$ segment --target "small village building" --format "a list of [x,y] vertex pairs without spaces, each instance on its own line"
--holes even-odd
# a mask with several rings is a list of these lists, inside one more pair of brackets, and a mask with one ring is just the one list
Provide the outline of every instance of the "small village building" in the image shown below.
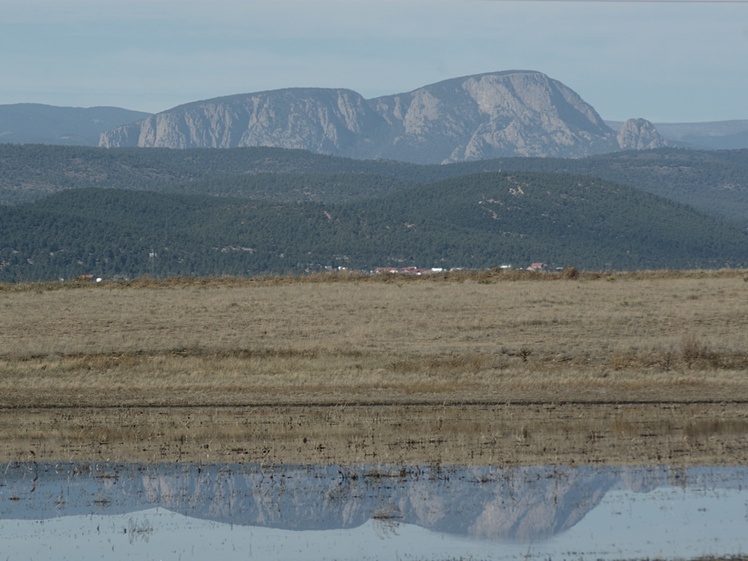
[[549,266],[545,263],[539,262],[533,262],[527,269],[528,271],[537,272],[544,272],[549,270]]

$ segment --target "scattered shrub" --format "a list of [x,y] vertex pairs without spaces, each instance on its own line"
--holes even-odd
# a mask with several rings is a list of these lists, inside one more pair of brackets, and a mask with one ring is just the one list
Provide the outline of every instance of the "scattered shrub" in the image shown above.
[[687,367],[691,369],[698,360],[711,360],[717,357],[715,354],[711,352],[707,344],[703,342],[693,334],[688,334],[683,339],[681,343],[681,356]]
[[562,271],[562,278],[572,280],[579,278],[579,272],[576,267],[565,267]]

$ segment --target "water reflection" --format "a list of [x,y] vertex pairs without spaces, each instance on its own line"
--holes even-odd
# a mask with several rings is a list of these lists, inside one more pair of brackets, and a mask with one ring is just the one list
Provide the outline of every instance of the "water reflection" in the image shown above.
[[231,544],[238,559],[259,553],[262,542],[272,548],[262,554],[283,559],[279,544],[288,543],[289,552],[305,551],[304,558],[359,559],[364,546],[370,558],[391,558],[406,553],[417,558],[544,558],[560,555],[614,559],[653,556],[666,558],[740,554],[748,550],[748,467],[584,467],[542,466],[517,468],[418,466],[322,466],[86,464],[11,464],[6,465],[0,481],[0,540],[10,559],[20,559],[33,546],[37,559],[49,546],[61,559],[67,541],[71,558],[85,558],[82,542],[108,548],[125,559],[136,554],[142,558],[198,558],[195,548]]

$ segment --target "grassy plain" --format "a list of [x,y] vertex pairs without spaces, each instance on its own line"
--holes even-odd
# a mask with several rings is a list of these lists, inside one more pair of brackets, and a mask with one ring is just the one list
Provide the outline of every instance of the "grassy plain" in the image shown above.
[[49,459],[134,458],[157,461],[212,458],[285,461],[353,461],[536,462],[544,457],[564,461],[650,461],[730,463],[748,461],[748,273],[739,271],[533,275],[498,272],[421,277],[336,275],[294,279],[207,279],[0,286],[0,458],[19,459],[30,453]]

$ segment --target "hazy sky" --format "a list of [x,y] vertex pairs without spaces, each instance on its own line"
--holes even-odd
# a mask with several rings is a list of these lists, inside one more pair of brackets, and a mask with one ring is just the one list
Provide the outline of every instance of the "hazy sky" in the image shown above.
[[404,92],[445,79],[484,72],[517,69],[539,70],[571,87],[607,119],[646,118],[656,122],[685,122],[748,118],[748,2],[689,1],[650,1],[357,0],[0,0],[0,104],[27,102],[84,107],[110,105],[156,113],[198,99],[296,86],[347,87],[368,97]]

